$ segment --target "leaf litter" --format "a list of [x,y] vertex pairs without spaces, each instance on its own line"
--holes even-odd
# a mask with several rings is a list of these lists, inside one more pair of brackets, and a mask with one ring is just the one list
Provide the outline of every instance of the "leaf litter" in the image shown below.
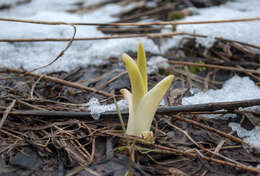
[[[243,109],[236,107],[219,110],[200,111],[196,109],[190,112],[185,112],[158,114],[153,122],[153,129],[155,136],[155,144],[148,144],[135,137],[127,136],[122,133],[120,122],[113,106],[113,101],[110,95],[115,95],[123,111],[122,98],[119,93],[120,88],[131,89],[127,75],[120,71],[110,72],[116,70],[124,70],[120,54],[127,51],[132,57],[136,58],[136,48],[139,42],[143,42],[148,51],[147,57],[152,70],[149,76],[149,88],[166,75],[173,73],[176,77],[165,99],[165,105],[158,110],[175,105],[188,105],[230,101],[231,104],[241,99],[246,104],[253,99],[259,99],[259,74],[249,71],[259,69],[259,50],[248,46],[245,42],[259,46],[256,42],[251,42],[244,37],[234,38],[216,32],[214,37],[224,37],[231,40],[214,40],[211,47],[189,37],[179,36],[172,42],[173,38],[119,39],[92,42],[88,41],[74,41],[67,53],[54,64],[44,69],[32,74],[25,72],[50,62],[62,49],[64,44],[52,42],[44,43],[7,43],[1,42],[1,46],[0,95],[0,109],[2,114],[7,116],[0,130],[0,147],[1,155],[0,175],[123,175],[127,172],[138,175],[255,175],[259,164],[259,148],[250,143],[258,140],[259,109],[255,108]],[[128,4],[128,1],[109,1],[105,3],[99,1],[95,4],[79,1],[72,3],[65,3],[61,6],[46,4],[39,0],[31,1],[18,1],[1,5],[1,17],[19,17],[15,15],[7,16],[16,11],[25,19],[49,20],[55,14],[60,21],[83,21],[92,15],[94,23],[99,13],[103,14],[104,20],[99,22],[143,22],[157,20],[172,20],[172,14],[191,7],[196,8],[199,14],[206,15],[207,9],[214,9],[216,14],[221,7],[227,8],[233,5],[232,10],[239,14],[244,12],[238,7],[239,1],[226,3],[222,0],[210,1],[182,1],[168,4],[164,1],[144,3],[138,1]],[[21,23],[7,34],[2,36],[8,38],[25,38],[38,36],[45,37],[71,37],[71,32],[65,27],[59,27],[54,30],[37,24],[25,26]],[[89,27],[88,34],[82,28],[77,26],[77,37],[92,36],[102,36],[116,34],[150,33],[156,31],[160,33],[169,30],[169,26],[161,27],[156,26],[142,27],[105,27],[101,28]],[[114,110],[110,117],[100,117],[97,121],[90,117],[80,118],[75,117],[79,113],[92,111],[85,106],[94,99],[98,108],[106,114],[106,110]],[[187,62],[200,63],[205,63],[202,69],[195,73],[190,71]],[[38,7],[24,15],[24,8]],[[30,115],[19,115],[20,112],[35,111]],[[254,10],[257,6],[250,5],[243,8]],[[11,29],[8,22],[3,22],[5,29]],[[177,25],[177,30],[186,30],[185,26]],[[61,112],[69,112],[67,116],[56,116]],[[183,19],[189,21],[192,17],[196,20],[196,14]],[[182,61],[187,63],[173,64],[169,61]],[[209,40],[212,35],[202,32]],[[127,122],[127,112],[124,116],[124,121]],[[126,140],[131,141],[131,146],[127,145]],[[29,33],[30,29],[34,29],[35,33]],[[219,70],[218,65],[226,67]],[[229,24],[236,28],[236,23]],[[48,115],[49,111],[57,114]],[[214,119],[207,117],[214,114]],[[225,92],[228,82],[229,90]],[[163,67],[155,67],[161,63]],[[217,24],[207,24],[213,27]],[[173,93],[176,89],[180,93]],[[205,64],[213,66],[208,68]],[[202,7],[208,7],[203,11]],[[251,132],[253,137],[248,136]],[[235,84],[230,82],[236,80]],[[104,12],[109,12],[107,16]]]

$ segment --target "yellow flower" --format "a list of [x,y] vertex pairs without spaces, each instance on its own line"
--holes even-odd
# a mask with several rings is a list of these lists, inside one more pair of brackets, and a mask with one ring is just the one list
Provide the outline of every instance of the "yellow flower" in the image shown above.
[[146,61],[146,57],[143,45],[140,43],[138,50],[137,63],[129,56],[127,54],[123,54],[123,60],[126,66],[127,71],[130,78],[132,93],[131,93],[126,89],[121,89],[120,92],[128,102],[129,110],[129,116],[127,128],[126,133],[129,135],[134,135],[146,138],[147,136],[151,136],[151,132],[150,130],[153,118],[160,102],[170,86],[174,77],[172,74],[168,76],[158,83],[155,87],[148,91],[147,73]]

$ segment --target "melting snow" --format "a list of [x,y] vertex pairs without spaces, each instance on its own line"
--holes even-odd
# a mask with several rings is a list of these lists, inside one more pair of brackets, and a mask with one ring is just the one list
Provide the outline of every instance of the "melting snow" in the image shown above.
[[[215,90],[209,90],[206,92],[196,91],[195,95],[190,97],[187,97],[183,98],[182,103],[184,105],[195,104],[215,102],[224,102],[255,99],[260,99],[260,88],[251,80],[247,77],[242,77],[234,76],[234,77],[227,81],[225,83],[222,88],[223,89]],[[231,130],[237,131],[238,136],[242,138],[253,146],[256,147],[260,147],[260,127],[255,127],[253,130],[249,131],[240,127],[240,125],[236,123],[230,123],[229,126],[233,129]],[[229,117],[237,117],[233,114],[229,114],[224,116],[224,117],[228,116]],[[208,115],[208,117],[218,117],[218,115]],[[260,109],[258,105],[257,107],[251,107],[249,108],[256,109]]]
[[[88,106],[88,110],[90,110],[91,114],[93,118],[93,119],[98,120],[100,118],[100,114],[107,111],[116,111],[116,107],[115,104],[103,105],[100,104],[98,100],[99,99],[93,98],[91,98],[89,102],[85,105]],[[126,100],[121,100],[117,102],[118,105],[121,111],[122,110],[128,109],[128,104]]]
[[238,136],[241,138],[243,138],[244,141],[247,142],[253,146],[253,147],[260,148],[260,127],[258,126],[257,125],[254,129],[250,130],[251,131],[245,129],[240,126],[240,124],[236,123],[229,123],[229,127],[231,127],[233,131],[236,131]]
[[[47,68],[40,70],[40,72],[65,71],[69,71],[74,69],[79,66],[83,67],[91,64],[95,65],[107,62],[104,60],[111,56],[120,56],[124,52],[131,51],[135,52],[137,50],[138,44],[142,41],[145,46],[146,50],[155,53],[159,52],[159,50],[155,44],[149,39],[140,38],[138,39],[130,38],[132,39],[124,39],[89,41],[74,41],[72,45],[62,58]],[[25,19],[51,21],[78,22],[96,22],[100,23],[111,22],[117,20],[113,15],[118,13],[125,8],[113,4],[107,5],[100,9],[86,14],[74,14],[66,12],[69,7],[73,7],[78,0],[72,3],[61,1],[50,2],[43,0],[33,0],[32,2],[22,5],[13,7],[8,10],[0,10],[0,17]],[[66,46],[68,42],[40,42],[28,43],[0,43],[0,66],[6,66],[12,68],[17,68],[22,67],[27,70],[31,70],[40,66],[46,65],[54,59]],[[35,24],[13,23],[0,21],[1,29],[0,38],[14,39],[17,38],[71,38],[73,33],[73,28],[70,26],[60,25],[56,26]],[[94,26],[77,26],[77,30],[76,37],[91,37],[106,36]]]
[[[232,40],[240,41],[260,46],[260,33],[255,31],[259,31],[260,25],[260,21],[250,21],[252,22],[228,23],[204,24],[202,24],[177,25],[176,30],[178,32],[185,32],[205,35],[209,37],[205,38],[196,38],[196,42],[209,49],[215,42],[215,37],[220,37]],[[196,15],[186,17],[183,21],[198,21],[219,20],[238,19],[245,18],[249,18],[260,17],[260,0],[252,0],[248,1],[242,0],[234,0],[220,6],[199,9],[195,9]],[[162,52],[166,50],[177,45],[182,44],[183,36],[177,36],[166,41],[162,46]],[[260,50],[255,50],[258,52]],[[194,11],[194,9],[191,10]]]
[[201,92],[201,91],[195,94],[194,96],[188,97],[183,98],[182,103],[184,105],[193,104],[197,104],[215,102],[224,102],[235,101],[244,100],[255,99],[260,98],[260,88],[251,80],[247,77],[243,77],[235,76],[229,80],[225,82],[222,89],[216,90],[209,90],[206,92]]
[[[86,107],[87,105],[87,110],[89,110],[93,119],[98,120],[99,120],[101,114],[107,111],[116,111],[116,108],[115,104],[113,104],[101,105],[97,98],[91,98],[88,103],[85,104]],[[124,110],[128,110],[128,104],[127,100],[124,100],[124,99],[117,102],[118,106],[121,111]],[[160,101],[160,106],[165,106],[167,104],[165,100],[163,98],[161,102]]]
[[[207,24],[191,25],[181,25],[177,26],[177,31],[183,31],[192,33],[201,34],[209,36],[208,38],[197,38],[197,42],[208,48],[214,44],[214,37],[221,37],[229,39],[234,40],[245,42],[259,46],[260,44],[260,33],[255,31],[259,31],[260,25],[260,21],[251,21],[253,22],[230,23]],[[182,21],[196,21],[215,20],[236,19],[245,18],[260,17],[260,0],[252,0],[248,1],[242,0],[235,0],[220,6],[200,9],[196,12],[200,13],[197,15],[187,17]]]
[[159,69],[166,69],[170,67],[169,63],[168,65],[168,60],[160,56],[154,56],[156,57],[151,57],[149,61],[147,63],[148,69],[147,73],[148,71],[148,74],[154,73],[158,72]]
[[[121,39],[90,41],[74,41],[72,45],[62,58],[47,68],[40,70],[40,72],[65,71],[70,71],[79,66],[83,67],[92,64],[97,65],[105,62],[109,56],[120,56],[123,52],[127,52],[131,51],[136,52],[139,42],[143,42],[146,50],[152,53],[156,54],[167,51],[168,48],[180,46],[183,36],[177,36],[161,43],[160,49],[151,39],[141,38]],[[94,2],[81,0],[69,1],[57,0],[59,1],[34,0],[29,3],[13,6],[9,9],[0,11],[0,17],[53,21],[76,22],[110,22],[118,19],[112,16],[129,7],[122,7],[118,5],[112,4],[107,5],[100,9],[84,14],[78,14],[68,13],[67,10],[76,9],[79,2],[83,2],[84,7],[100,2],[100,0]],[[12,68],[18,68],[22,67],[27,70],[31,70],[37,67],[42,66],[52,61],[67,44],[67,42],[38,42],[28,43],[0,43],[0,66],[6,66]],[[209,24],[197,25],[177,25],[177,31],[183,31],[208,35],[207,39],[198,38],[197,42],[209,48],[214,41],[214,36],[242,41],[257,45],[260,45],[260,32],[254,32],[259,30],[260,24],[259,20],[254,22],[240,23]],[[188,17],[182,21],[215,20],[254,17],[260,17],[260,0],[254,0],[246,1],[242,0],[236,0],[225,4],[221,6],[201,9],[197,9],[198,15]],[[0,37],[9,39],[22,38],[70,38],[74,32],[71,26],[53,26],[34,24],[30,24],[6,22],[0,21],[1,28]],[[96,37],[105,35],[94,26],[77,26],[77,32],[76,37]]]

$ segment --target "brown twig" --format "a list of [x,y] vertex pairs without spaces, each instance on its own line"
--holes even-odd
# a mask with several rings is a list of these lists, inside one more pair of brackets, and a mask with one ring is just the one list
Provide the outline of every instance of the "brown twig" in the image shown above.
[[[93,92],[107,97],[113,97],[114,95],[100,90],[94,89],[96,88],[87,87],[83,85],[76,83],[64,80],[55,77],[44,75],[43,77],[43,75],[30,72],[26,74],[32,76],[39,78],[42,77],[42,79],[43,79],[54,82],[60,84],[70,87],[71,87],[84,90],[87,91]],[[15,73],[24,74],[24,71],[17,69],[4,68],[5,72],[11,72]]]
[[260,17],[256,17],[254,18],[245,18],[237,19],[221,20],[217,20],[197,21],[185,22],[171,21],[157,22],[137,23],[94,23],[74,22],[75,23],[63,22],[59,21],[53,22],[49,21],[31,20],[18,19],[10,18],[0,18],[0,21],[16,22],[27,23],[35,24],[50,25],[79,25],[98,26],[142,26],[161,25],[178,25],[197,24],[202,24],[227,23],[242,22],[255,21],[259,21],[260,19]]
[[[202,35],[189,33],[185,32],[170,32],[168,33],[158,33],[140,34],[126,34],[116,35],[97,37],[88,37],[74,38],[74,41],[94,40],[103,40],[112,39],[131,38],[141,38],[145,37],[150,38],[159,38],[170,37],[178,35],[187,35],[192,36],[203,37]],[[69,41],[72,39],[70,38],[26,38],[28,39],[25,38],[21,39],[0,39],[0,42],[51,42],[49,41],[56,42],[60,42]]]
[[237,168],[248,171],[258,173],[260,173],[260,170],[256,168],[246,166],[239,164],[229,162],[225,161],[212,158],[206,156],[201,153],[200,151],[196,150],[197,152],[201,157],[202,158],[208,161],[216,163],[223,165],[228,166],[235,168]]
[[114,136],[130,140],[136,141],[137,143],[146,144],[150,146],[152,146],[156,148],[168,151],[176,154],[177,155],[181,155],[186,156],[190,158],[195,158],[196,156],[195,154],[182,150],[171,148],[156,144],[153,144],[149,142],[147,142],[144,140],[143,140],[140,138],[133,136],[124,135],[115,133],[113,133],[106,131],[100,131],[100,133],[104,133],[105,134]]
[[248,46],[254,48],[260,49],[260,46],[258,46],[244,42],[233,40],[220,37],[218,37],[214,38],[220,41],[231,42],[235,43],[239,43],[239,44]]
[[[250,100],[238,101],[229,102],[207,103],[203,104],[187,105],[173,106],[165,107],[161,107],[157,110],[157,114],[174,114],[182,112],[201,112],[205,111],[206,112],[219,110],[224,109],[231,110],[235,109],[239,107],[247,107],[260,105],[260,99],[254,99]],[[13,115],[27,116],[31,115],[32,116],[44,116],[50,118],[71,118],[84,119],[88,117],[92,117],[90,112],[82,112],[60,111],[43,111],[33,110],[30,110],[26,111],[13,111],[9,113]],[[100,116],[104,118],[113,117],[117,117],[118,114],[117,111],[106,111],[108,112],[101,113]],[[121,111],[121,114],[124,116],[128,115],[128,111]],[[0,114],[4,113],[0,110]]]
[[[126,34],[116,35],[97,37],[88,37],[74,38],[74,41],[96,40],[105,40],[112,39],[131,38],[141,38],[145,37],[150,38],[168,38],[173,36],[182,35],[186,35],[196,37],[200,37],[204,38],[208,37],[206,35],[190,33],[186,32],[170,32],[168,33],[159,33],[139,34]],[[60,42],[69,41],[72,39],[68,38],[25,38],[21,39],[0,39],[0,42],[52,42]],[[217,37],[214,39],[221,41],[231,42],[235,42],[246,46],[258,49],[260,49],[260,46],[255,45],[240,41],[227,39],[219,37]]]
[[[184,75],[185,76],[188,78],[198,82],[203,83],[205,82],[206,78],[204,78],[192,73],[188,70],[182,71],[184,70],[174,68],[170,68],[171,71],[175,74],[175,73]],[[213,80],[209,80],[207,81],[213,84],[220,85],[221,85],[224,84],[218,81]]]
[[216,69],[228,70],[233,71],[248,73],[260,74],[260,71],[247,69],[243,69],[239,68],[226,66],[214,65],[208,64],[204,64],[189,62],[181,61],[177,61],[169,60],[168,62],[172,64],[185,65],[191,66],[204,67]]
[[109,27],[105,27],[101,28],[101,27],[98,29],[104,33],[118,33],[116,34],[121,33],[138,33],[142,32],[146,33],[159,32],[163,29],[166,29],[163,27],[155,27],[157,28],[153,27],[133,28],[131,27],[127,28]]
[[6,109],[3,113],[2,120],[1,118],[0,125],[0,129],[1,129],[3,125],[6,120],[8,115],[14,106],[16,102],[15,98],[11,103]]
[[49,63],[43,66],[41,66],[30,71],[28,72],[33,72],[37,70],[45,68],[51,65],[64,55],[64,54],[71,46],[76,34],[76,30],[77,31],[75,26],[74,25],[70,25],[73,27],[74,32],[72,37],[65,48],[60,52],[58,56]]
[[114,81],[127,74],[127,71],[123,71],[125,72],[122,72],[117,75],[109,80],[103,84],[99,85],[94,88],[99,89],[100,89],[106,86]]
[[202,145],[201,145],[194,140],[188,133],[188,132],[174,125],[168,120],[164,118],[163,120],[170,126],[176,129],[182,133],[195,145],[203,151],[208,152],[206,153],[210,153],[219,157],[228,161],[232,163],[234,163],[241,166],[246,167],[247,167],[247,166],[241,163],[239,163],[239,162],[229,158],[217,152],[214,152],[206,148]]
[[46,109],[39,107],[36,105],[31,104],[24,101],[14,96],[12,96],[10,97],[16,98],[17,103],[24,105],[25,107],[29,107],[31,109],[39,110],[43,111],[47,110]]
[[245,144],[249,145],[250,144],[246,142],[239,138],[226,133],[216,129],[200,123],[196,121],[189,119],[186,118],[181,116],[176,115],[172,115],[172,117],[182,121],[184,121],[190,124],[200,127],[200,128],[208,130],[220,135],[229,139],[235,142],[242,143],[240,144]]
[[37,79],[32,86],[30,93],[30,98],[33,99],[34,99],[33,94],[34,94],[34,90],[36,86],[44,75],[43,75]]
[[[174,153],[177,155],[181,155],[186,156],[190,158],[196,158],[196,155],[193,153],[187,151],[175,149],[160,145],[156,144],[148,143],[144,141],[140,141],[139,139],[135,137],[118,134],[108,132],[104,131],[99,131],[102,133],[108,134],[109,135],[116,136],[122,138],[131,140],[135,140],[139,143],[148,145],[149,146],[155,147],[155,148],[159,149],[173,153]],[[199,152],[200,156],[204,159],[208,161],[212,162],[226,166],[232,167],[234,168],[238,168],[244,170],[246,170],[252,172],[259,173],[260,171],[260,170],[255,168],[249,167],[242,165],[230,162],[225,161],[212,158],[206,156],[200,153],[197,149],[196,151],[197,153]]]

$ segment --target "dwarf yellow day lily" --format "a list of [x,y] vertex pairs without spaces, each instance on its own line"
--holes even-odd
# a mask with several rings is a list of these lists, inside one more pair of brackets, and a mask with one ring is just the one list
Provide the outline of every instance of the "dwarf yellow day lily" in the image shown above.
[[129,110],[129,116],[126,134],[130,135],[134,135],[146,138],[152,138],[152,133],[150,130],[153,118],[160,102],[170,86],[174,77],[172,74],[168,76],[161,81],[153,88],[149,92],[148,89],[147,71],[146,62],[146,57],[143,45],[140,43],[138,50],[137,63],[129,56],[127,54],[123,54],[123,60],[126,66],[130,80],[132,92],[131,94],[127,89],[121,89],[120,92],[128,102]]

